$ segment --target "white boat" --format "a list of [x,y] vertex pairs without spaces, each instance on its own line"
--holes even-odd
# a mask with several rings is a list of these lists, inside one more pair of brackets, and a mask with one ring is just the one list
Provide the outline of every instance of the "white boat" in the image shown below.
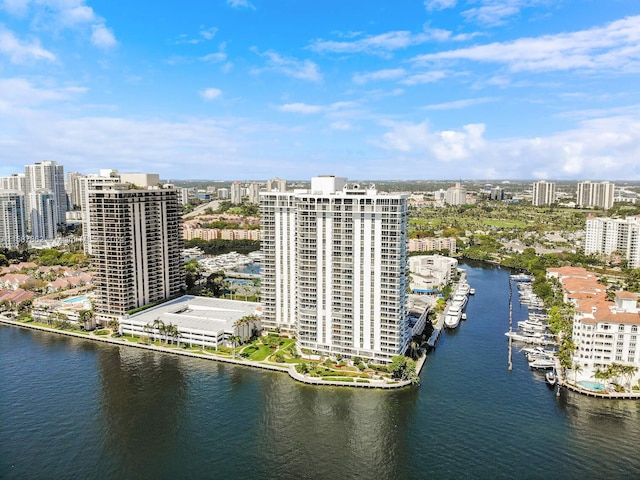
[[469,290],[469,294],[471,295],[475,295],[476,292],[475,288],[470,288]]
[[514,274],[510,275],[511,280],[519,282],[531,282],[532,278],[529,276],[525,274],[521,273],[522,274]]
[[539,334],[530,334],[528,335],[516,332],[510,331],[505,333],[505,335],[515,341],[536,345],[554,345],[557,343],[550,337],[545,335]]
[[555,360],[553,359],[541,358],[535,360],[529,364],[530,368],[535,369],[549,370],[554,368],[555,366]]
[[468,298],[465,294],[456,293],[453,297],[452,302],[460,305],[460,309],[464,309],[467,303],[468,299]]
[[545,375],[545,379],[548,385],[552,386],[553,388],[557,382],[557,378],[556,374],[554,370],[549,370]]
[[530,320],[526,320],[522,321],[518,321],[518,328],[525,333],[541,333],[545,332],[548,327],[548,323],[534,321]]
[[463,320],[466,320],[467,319],[467,315],[464,311],[461,316],[462,321]]
[[452,329],[458,326],[462,316],[462,310],[458,305],[454,303],[446,310],[445,319],[444,323],[446,327]]
[[465,283],[460,283],[457,288],[455,293],[459,293],[465,295],[465,296],[469,294],[470,292],[470,288],[469,284]]

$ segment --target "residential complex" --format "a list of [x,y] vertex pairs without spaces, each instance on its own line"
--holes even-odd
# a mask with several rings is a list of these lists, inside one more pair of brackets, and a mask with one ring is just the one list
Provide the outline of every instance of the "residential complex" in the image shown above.
[[532,205],[537,206],[552,205],[556,200],[556,184],[552,182],[544,181],[539,181],[533,183]]
[[609,218],[605,217],[601,218],[591,215],[586,220],[584,252],[586,255],[593,254],[608,255],[617,254],[622,255],[627,260],[629,268],[636,268],[640,267],[640,216],[630,216],[625,219]]
[[[579,366],[580,378],[592,379],[598,370],[602,370],[613,364],[627,365],[640,367],[640,355],[638,331],[640,327],[640,312],[637,307],[638,295],[630,292],[616,292],[614,301],[607,301],[605,288],[599,284],[595,275],[583,268],[571,267],[547,269],[547,275],[558,279],[562,286],[565,301],[573,304],[575,308],[573,323],[572,340],[576,348],[573,355],[573,364]],[[634,384],[640,376],[640,369],[627,380]]]
[[261,211],[263,223],[263,270],[262,297],[264,306],[263,323],[267,328],[279,328],[295,332],[299,347],[321,354],[342,354],[350,357],[359,356],[385,362],[405,351],[411,332],[407,319],[406,305],[408,280],[407,259],[407,195],[391,195],[380,193],[373,186],[362,188],[356,184],[349,184],[345,178],[322,176],[312,178],[311,189],[284,193],[275,191],[261,193]]
[[431,251],[438,251],[447,250],[452,255],[456,253],[456,238],[454,237],[441,238],[437,237],[431,237],[429,238],[422,238],[410,239],[408,242],[408,248],[409,252],[422,251],[426,252]]
[[183,243],[181,228],[181,210],[176,189],[157,188],[135,189],[126,184],[96,185],[89,192],[89,212],[91,247],[96,275],[96,310],[99,320],[119,317],[138,307],[163,300],[179,293],[184,284],[184,270],[181,252]]
[[598,207],[607,210],[613,207],[615,186],[613,183],[605,181],[599,183],[588,181],[578,182],[577,189],[577,205],[582,208]]

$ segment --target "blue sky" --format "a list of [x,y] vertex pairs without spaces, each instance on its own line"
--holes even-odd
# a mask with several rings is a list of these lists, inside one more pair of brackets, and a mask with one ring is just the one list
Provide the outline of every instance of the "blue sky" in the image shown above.
[[640,3],[636,0],[320,0],[236,0],[182,1],[0,0],[0,176],[20,172],[25,164],[48,159],[64,164],[65,171],[96,172],[101,168],[160,173],[162,178],[241,179],[307,179],[316,174],[333,174],[356,179],[580,179],[640,180]]

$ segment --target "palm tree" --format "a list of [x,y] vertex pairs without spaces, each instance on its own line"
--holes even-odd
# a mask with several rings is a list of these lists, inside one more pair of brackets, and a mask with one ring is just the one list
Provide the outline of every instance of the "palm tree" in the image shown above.
[[578,362],[574,362],[572,368],[573,368],[574,376],[574,384],[577,384],[577,373],[581,372],[583,370],[581,366]]
[[94,312],[91,310],[80,310],[79,315],[78,323],[81,329],[86,329],[86,325],[88,321],[89,322],[93,320],[94,316]]
[[[165,329],[165,325],[163,321],[159,318],[157,318],[153,321],[152,325],[155,331],[156,330],[157,330],[159,334],[163,334],[162,333]],[[154,333],[154,342],[156,339],[155,332]]]
[[143,328],[143,330],[147,336],[147,343],[151,343],[151,333],[153,329],[153,326],[149,323],[147,323]]
[[241,339],[241,337],[237,335],[232,335],[230,338],[231,342],[232,340],[233,350],[233,359],[237,358],[236,357],[236,346],[240,343]]

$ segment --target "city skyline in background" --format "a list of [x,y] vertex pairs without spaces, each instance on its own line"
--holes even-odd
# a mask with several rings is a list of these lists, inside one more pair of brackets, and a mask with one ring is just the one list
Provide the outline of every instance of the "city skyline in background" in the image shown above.
[[640,6],[630,0],[611,1],[605,9],[595,1],[502,0],[435,0],[403,2],[401,9],[384,2],[276,2],[237,0],[186,3],[179,9],[167,4],[138,3],[126,6],[87,0],[0,0],[0,176],[23,172],[24,165],[51,159],[65,166],[66,172],[93,173],[106,166],[125,172],[156,171],[164,179],[265,179],[277,176],[303,180],[325,172],[356,179],[461,179],[640,180],[640,92],[636,86],[640,62]]

